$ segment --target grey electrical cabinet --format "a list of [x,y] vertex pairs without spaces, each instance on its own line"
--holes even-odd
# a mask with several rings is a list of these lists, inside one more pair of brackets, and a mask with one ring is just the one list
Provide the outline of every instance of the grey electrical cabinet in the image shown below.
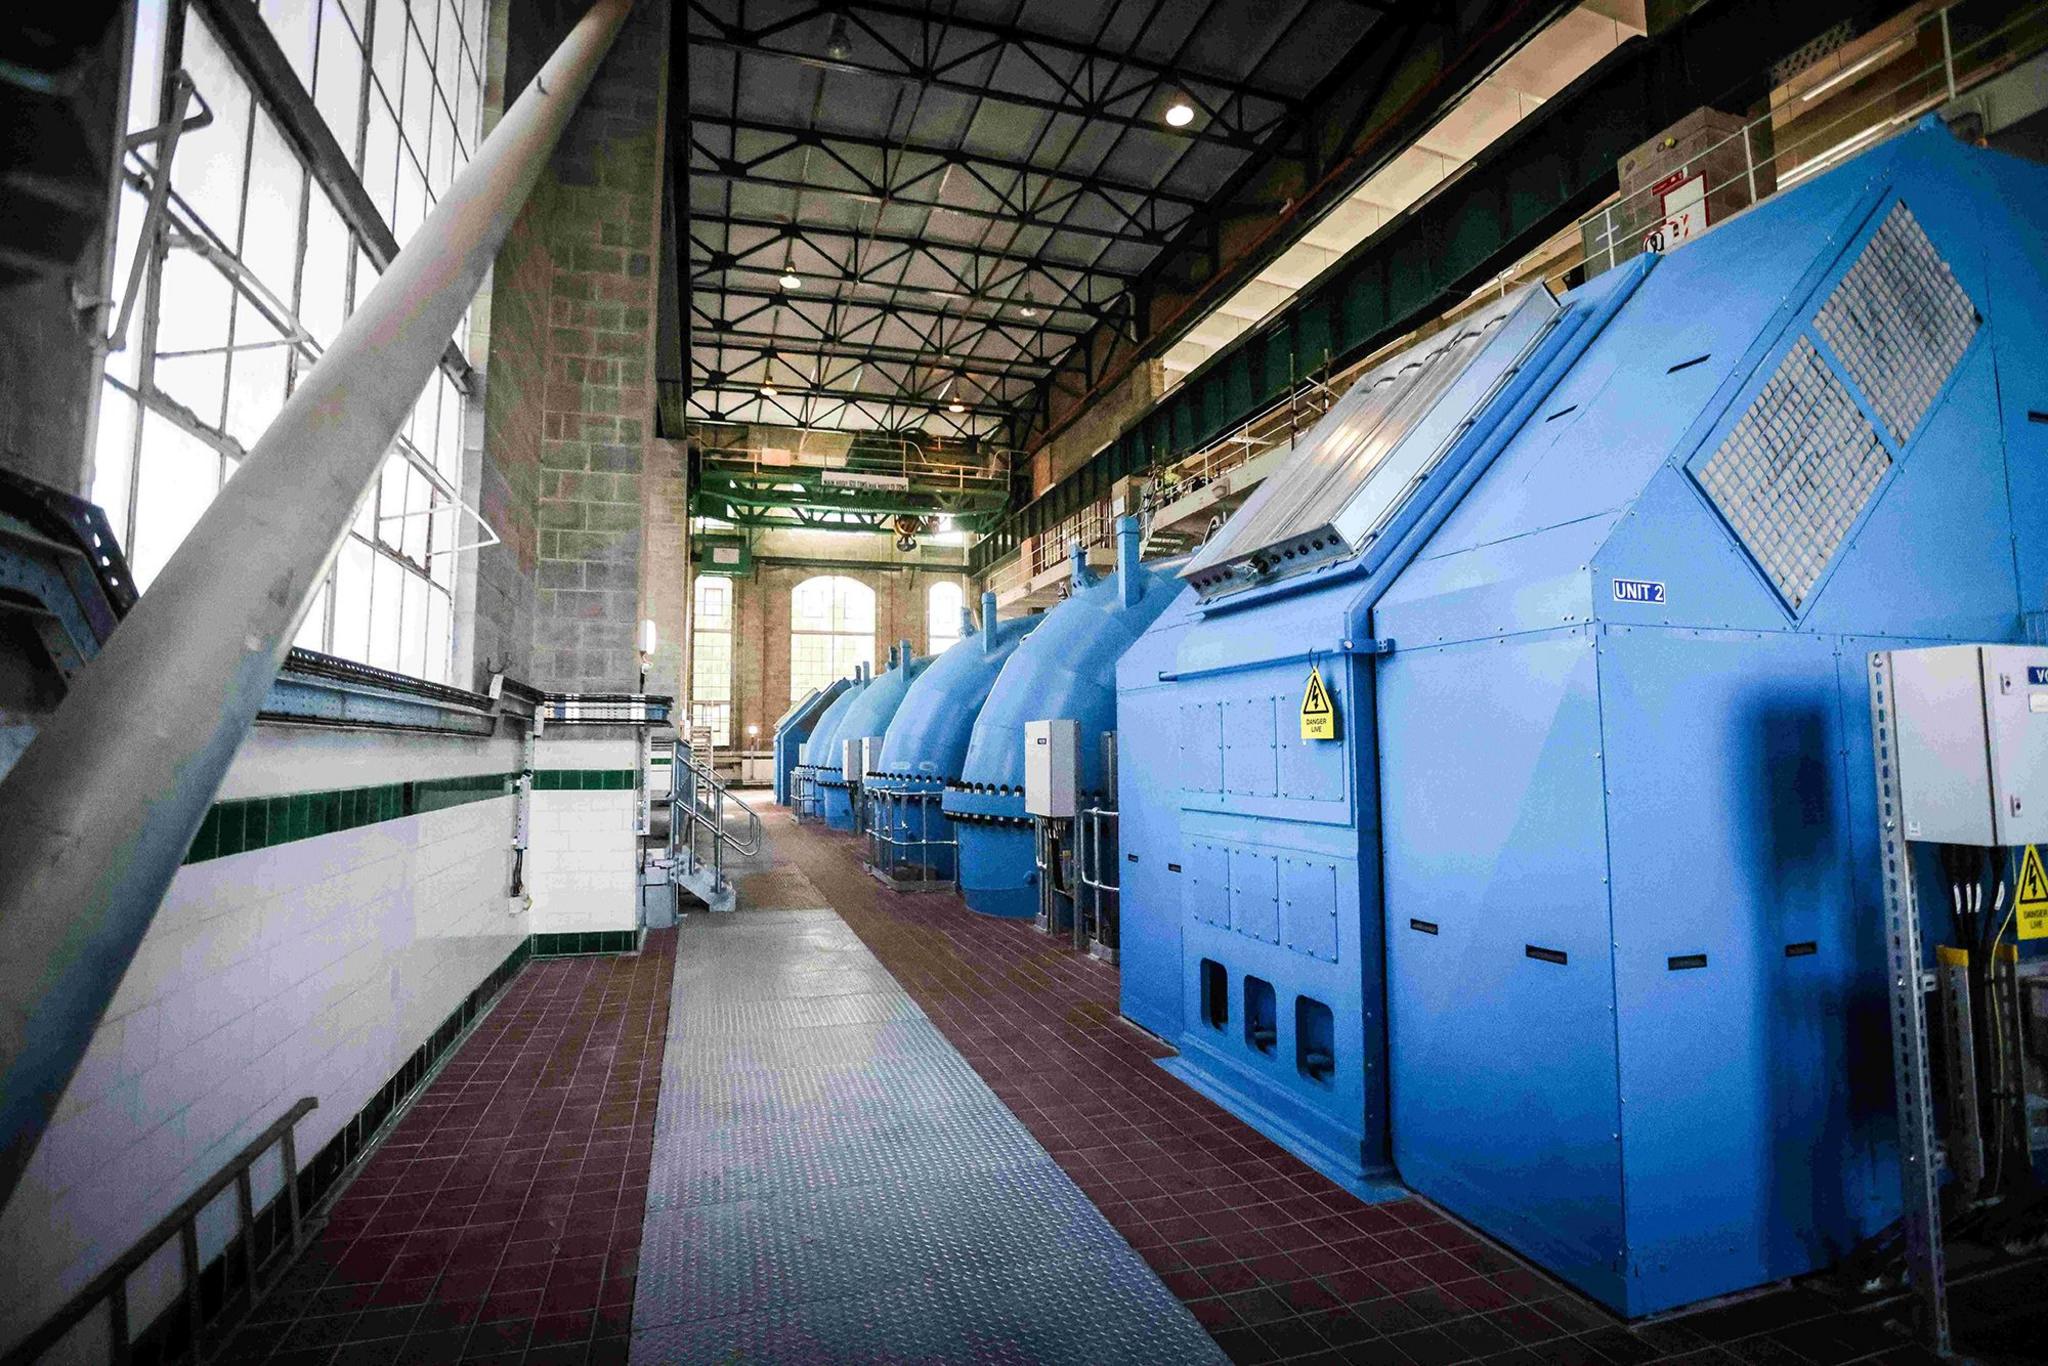
[[1078,722],[1071,718],[1025,722],[1025,810],[1030,815],[1048,818],[1071,818],[1075,815],[1078,780]]
[[1986,847],[2023,845],[2048,840],[2048,647],[1981,644],[1891,651],[1894,726],[1905,838],[1916,841]]

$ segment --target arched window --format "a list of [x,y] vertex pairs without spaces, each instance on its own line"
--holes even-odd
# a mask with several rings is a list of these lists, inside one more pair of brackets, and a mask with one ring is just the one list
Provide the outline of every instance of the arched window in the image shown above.
[[960,584],[953,580],[941,580],[930,585],[927,596],[927,636],[929,653],[936,655],[948,649],[961,638],[961,617],[964,595]]
[[875,619],[875,591],[854,579],[842,576],[818,576],[802,582],[792,589],[790,700],[799,700],[810,691],[852,673],[856,665],[874,663]]
[[722,748],[731,745],[733,609],[733,581],[723,575],[701,574],[695,584],[690,702],[692,726],[709,728],[713,745]]

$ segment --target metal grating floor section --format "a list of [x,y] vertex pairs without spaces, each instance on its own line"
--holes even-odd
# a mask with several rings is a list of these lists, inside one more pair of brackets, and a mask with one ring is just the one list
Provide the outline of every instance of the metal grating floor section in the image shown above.
[[1203,1328],[931,1022],[835,911],[794,909],[684,918],[679,938],[633,1326],[633,1362],[1199,1363],[1225,1360]]

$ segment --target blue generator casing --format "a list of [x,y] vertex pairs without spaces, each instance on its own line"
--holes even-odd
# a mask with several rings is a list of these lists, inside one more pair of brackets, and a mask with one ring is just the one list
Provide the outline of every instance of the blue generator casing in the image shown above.
[[971,909],[992,916],[1030,918],[1039,909],[1032,823],[1024,811],[1024,729],[1026,721],[1069,718],[1077,721],[1080,769],[1078,795],[1085,807],[1108,797],[1100,737],[1117,727],[1116,665],[1120,657],[1179,593],[1172,563],[1143,564],[1139,561],[1136,519],[1124,518],[1118,528],[1117,567],[1112,575],[1091,582],[1079,547],[1074,554],[1071,596],[1046,613],[1005,664],[976,721],[959,779],[947,785],[942,810],[954,821],[959,843],[961,893]]
[[834,731],[832,756],[814,755],[820,767],[817,781],[822,799],[822,812],[828,828],[849,832],[860,828],[855,785],[847,780],[843,763],[843,745],[869,739],[882,740],[915,679],[926,671],[933,657],[913,658],[908,639],[891,648],[888,667],[875,677],[847,709]]
[[850,680],[838,678],[822,689],[813,689],[789,708],[777,721],[773,730],[773,782],[774,800],[778,805],[787,806],[791,799],[792,773],[800,758],[803,743],[809,739],[819,720],[850,684]]
[[[1338,713],[1376,749],[1377,810],[1359,809],[1360,859],[1376,858],[1381,897],[1390,1155],[1401,1179],[1624,1314],[1640,1315],[1817,1269],[1888,1225],[1899,1207],[1882,905],[1866,664],[1871,651],[1918,644],[2020,640],[2043,623],[2048,533],[2048,170],[1961,145],[1933,120],[1674,251],[1599,277],[1570,296],[1519,372],[1461,419],[1467,476],[1432,506],[1389,582],[1350,568]],[[1199,648],[1210,622],[1284,639],[1318,571],[1289,580],[1209,559],[1192,572],[1239,574],[1190,611],[1171,674],[1232,663]],[[1199,943],[1218,950],[1213,899],[1197,895],[1183,915],[1187,1063],[1202,1078]],[[1182,798],[1184,862],[1202,841],[1282,848],[1300,822],[1218,827],[1215,812]],[[1123,919],[1167,913],[1164,891],[1148,883],[1143,902],[1126,890]],[[1365,1009],[1382,991],[1370,954],[1361,963]]]
[[962,638],[941,655],[912,683],[886,732],[876,768],[864,776],[864,782],[874,791],[929,795],[922,818],[928,828],[917,828],[906,809],[895,819],[894,839],[901,841],[939,841],[939,845],[921,851],[928,878],[952,878],[956,869],[951,847],[951,822],[942,812],[944,786],[960,779],[976,721],[1000,673],[1019,644],[1045,619],[1031,616],[999,622],[994,592],[982,595],[982,629],[964,628]]
[[1503,424],[1530,402],[1534,386],[1567,365],[1596,321],[1643,275],[1637,265],[1616,273],[1590,298],[1563,308],[1538,286],[1494,302],[1363,376],[1181,572],[1187,590],[1126,658],[1118,676],[1124,722],[1119,738],[1124,1011],[1181,1049],[1165,1066],[1363,1198],[1398,1196],[1388,1157],[1379,794],[1370,608],[1499,447]]
[[871,683],[869,665],[859,664],[850,679],[838,681],[843,684],[837,696],[818,717],[809,737],[798,745],[798,762],[791,772],[790,797],[793,806],[797,803],[802,788],[809,787],[816,805],[815,811],[797,813],[823,816],[823,791],[820,780],[828,776],[838,776],[842,771],[842,753],[837,737],[855,703]]

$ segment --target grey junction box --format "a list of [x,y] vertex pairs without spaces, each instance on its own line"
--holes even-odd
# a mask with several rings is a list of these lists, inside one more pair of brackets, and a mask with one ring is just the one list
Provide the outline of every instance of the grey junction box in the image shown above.
[[1078,780],[1078,723],[1072,717],[1025,722],[1025,811],[1030,815],[1048,818],[1071,818],[1075,815]]
[[1893,705],[1906,839],[1984,847],[2010,847],[2048,840],[2048,648],[2036,646],[1970,645],[1892,651]]

